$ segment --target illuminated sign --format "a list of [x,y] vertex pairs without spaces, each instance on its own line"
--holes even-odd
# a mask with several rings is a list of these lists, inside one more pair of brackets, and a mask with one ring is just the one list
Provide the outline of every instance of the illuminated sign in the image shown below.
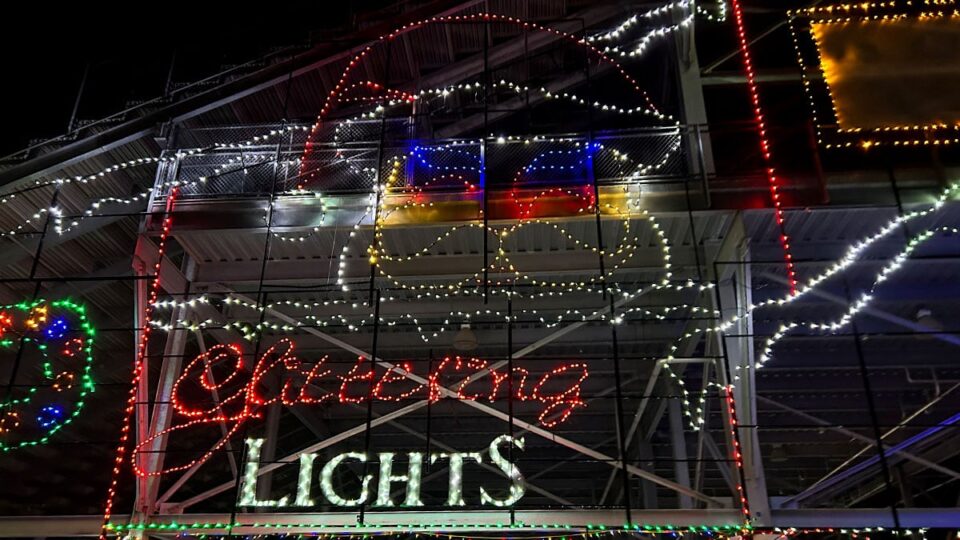
[[[356,404],[371,401],[392,402],[421,399],[435,402],[443,398],[493,403],[506,398],[510,392],[515,400],[541,405],[537,421],[547,428],[563,423],[576,409],[587,406],[581,398],[581,385],[588,376],[587,366],[583,362],[562,364],[536,377],[522,366],[513,366],[512,372],[479,358],[446,357],[425,374],[417,374],[409,362],[390,363],[378,362],[375,371],[373,363],[361,356],[345,374],[334,373],[327,365],[327,356],[309,364],[297,357],[293,340],[281,339],[261,355],[251,370],[247,368],[242,348],[239,344],[217,345],[190,361],[173,386],[172,406],[180,422],[143,440],[134,448],[132,460],[136,474],[140,476],[157,476],[186,469],[205,462],[227,445],[230,439],[250,420],[261,418],[263,407],[273,404],[289,406],[327,403]],[[225,429],[224,437],[199,457],[165,465],[162,469],[145,469],[138,455],[146,451],[160,437],[192,437],[198,430],[221,429]],[[467,457],[452,457],[451,468],[458,461]],[[432,455],[428,458],[433,461],[442,458]],[[272,385],[267,381],[281,381]]]
[[[405,452],[406,471],[398,474],[397,454],[393,452],[382,452],[372,455],[362,452],[346,452],[334,456],[320,468],[320,491],[327,502],[337,506],[354,506],[369,504],[374,507],[392,507],[397,505],[390,494],[394,483],[405,483],[405,495],[400,505],[407,507],[425,506],[421,496],[422,465],[427,457],[423,452]],[[297,492],[274,499],[259,499],[256,494],[260,455],[265,439],[247,439],[247,461],[246,461],[239,505],[262,507],[312,507],[317,504],[313,492],[316,462],[319,456],[315,453],[305,453],[300,456]],[[510,482],[508,496],[497,499],[483,487],[478,488],[480,504],[501,507],[512,506],[521,499],[525,491],[521,472],[507,457],[510,445],[522,451],[524,447],[524,439],[503,435],[493,439],[488,448],[488,459]],[[466,506],[463,490],[463,470],[467,462],[483,463],[483,452],[429,453],[429,462],[449,461],[449,477],[445,506]],[[335,488],[332,478],[337,470],[345,468],[350,462],[362,464],[365,472],[358,478],[360,487],[351,494]],[[365,473],[374,461],[378,462],[377,472],[376,493],[371,492],[374,474]]]

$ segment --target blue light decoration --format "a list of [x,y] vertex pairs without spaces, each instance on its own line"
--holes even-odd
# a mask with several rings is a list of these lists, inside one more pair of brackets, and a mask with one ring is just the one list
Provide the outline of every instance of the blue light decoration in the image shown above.
[[37,422],[41,428],[46,429],[58,424],[63,419],[63,410],[61,407],[54,405],[49,405],[44,407],[43,407],[37,417]]
[[45,331],[46,336],[51,339],[58,339],[63,337],[68,332],[69,326],[65,319],[59,318],[54,320]]

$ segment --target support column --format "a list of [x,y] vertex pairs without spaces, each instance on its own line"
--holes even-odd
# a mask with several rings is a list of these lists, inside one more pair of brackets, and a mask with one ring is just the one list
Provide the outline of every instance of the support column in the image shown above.
[[[641,483],[641,492],[643,507],[645,510],[658,509],[657,485],[651,482],[642,478]],[[652,446],[647,440],[641,440],[639,444],[639,465],[642,469],[651,473],[655,473],[654,460],[655,459]]]
[[[135,276],[139,279],[135,280],[134,317],[134,352],[138,348],[145,323],[144,309],[148,300],[148,292],[149,282],[146,278],[146,263],[142,260],[135,258],[133,263]],[[148,399],[149,377],[149,355],[145,355],[143,370],[137,388],[135,415],[135,428],[136,443],[140,444],[147,439],[149,431],[149,404]],[[135,510],[142,511],[146,510],[149,487],[147,477],[136,477]],[[140,452],[137,456],[138,465],[142,468],[146,466],[146,454]]]
[[744,486],[750,505],[754,526],[770,526],[770,508],[757,430],[757,418],[753,332],[752,316],[746,314],[745,306],[752,304],[749,240],[742,232],[742,223],[740,228],[732,227],[730,232],[741,236],[731,245],[733,249],[732,258],[718,258],[719,261],[738,261],[734,264],[728,263],[717,268],[718,285],[717,290],[722,320],[731,320],[735,315],[741,318],[722,336],[727,370],[722,370],[722,378],[730,377],[724,382],[733,386],[738,421],[737,430],[740,441],[744,472]]
[[[690,487],[690,474],[688,456],[684,431],[684,419],[680,401],[676,399],[671,399],[668,408],[672,455],[674,463],[675,482],[686,487]],[[679,508],[688,509],[693,508],[691,497],[683,494],[678,494]]]
[[[138,413],[138,435],[142,429],[151,437],[163,432],[170,427],[173,414],[171,406],[173,387],[180,374],[189,331],[177,322],[189,318],[189,309],[181,304],[171,311],[170,325],[172,329],[168,332],[156,388],[155,400],[151,416],[142,418]],[[138,478],[138,484],[143,483],[145,487],[143,491],[138,493],[136,511],[148,515],[158,512],[156,504],[161,477],[152,476]],[[142,467],[148,470],[157,470],[163,468],[167,439],[166,435],[154,438],[147,451],[138,454]],[[186,255],[183,263],[185,279],[180,289],[166,291],[179,301],[186,301],[191,280],[196,276],[195,263]]]
[[[695,19],[675,32],[674,47],[681,103],[683,108],[683,122],[688,128],[685,147],[690,174],[699,176],[704,182],[704,190],[706,190],[706,179],[715,174],[713,154],[707,125],[708,121],[695,39]],[[694,8],[694,3],[690,2],[687,8],[674,8],[672,15],[672,24],[680,24]]]

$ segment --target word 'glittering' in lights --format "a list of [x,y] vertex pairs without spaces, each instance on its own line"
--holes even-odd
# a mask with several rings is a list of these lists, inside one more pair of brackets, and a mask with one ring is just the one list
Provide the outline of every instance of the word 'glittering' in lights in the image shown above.
[[[463,401],[486,401],[492,403],[505,398],[540,405],[538,421],[544,427],[553,427],[567,420],[576,409],[587,406],[581,397],[581,386],[589,374],[585,362],[565,363],[537,376],[524,367],[515,366],[509,371],[496,364],[477,358],[448,357],[433,364],[426,377],[416,374],[410,362],[388,363],[379,360],[376,364],[361,356],[346,373],[336,374],[328,367],[327,356],[309,364],[296,356],[294,341],[282,338],[260,356],[251,370],[247,368],[241,346],[236,344],[214,346],[188,363],[173,387],[172,406],[180,422],[143,440],[133,451],[132,460],[135,472],[140,476],[157,476],[186,469],[205,462],[227,445],[229,440],[251,419],[261,418],[264,408],[271,405],[300,406],[326,403],[355,404],[373,401],[392,402],[421,399],[434,402],[447,398]],[[200,456],[173,464],[168,457],[164,469],[148,470],[137,457],[141,451],[147,451],[155,438],[175,436],[190,437],[212,425],[227,429],[219,442]],[[456,460],[473,459],[469,453],[458,458],[450,457],[451,467],[456,468]],[[505,467],[491,455],[495,467]],[[250,446],[250,454],[256,454],[255,444]],[[431,463],[440,457],[430,456]],[[388,458],[380,455],[381,463]],[[355,459],[349,455],[341,459]]]

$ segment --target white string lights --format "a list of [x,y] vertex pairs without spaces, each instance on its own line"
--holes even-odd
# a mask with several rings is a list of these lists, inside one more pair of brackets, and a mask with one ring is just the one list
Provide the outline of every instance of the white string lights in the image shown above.
[[[483,269],[455,285],[432,285],[424,287],[413,287],[396,280],[381,267],[381,262],[406,262],[428,253],[431,248],[460,231],[478,227],[483,234],[491,234],[501,247],[512,233],[525,227],[546,226],[576,243],[585,250],[598,251],[597,247],[582,242],[556,223],[541,219],[532,219],[506,228],[492,227],[486,231],[477,223],[456,226],[438,236],[434,242],[411,255],[392,255],[381,245],[369,255],[382,274],[396,285],[415,291],[418,298],[448,299],[454,296],[467,296],[477,293],[476,281]],[[765,307],[780,306],[796,300],[825,280],[853,264],[865,249],[909,220],[936,210],[945,202],[946,194],[927,213],[912,213],[893,221],[875,235],[857,244],[835,265],[822,274],[810,279],[798,292],[797,296],[770,300],[747,307],[746,314]],[[496,258],[490,269],[512,274],[511,280],[500,284],[516,283],[517,279],[529,279],[530,284],[544,287],[543,291],[533,294],[541,296],[579,292],[603,292],[603,278],[594,278],[588,281],[544,282],[527,275],[511,263],[509,251],[498,249]],[[517,92],[539,92],[547,99],[561,99],[576,104],[590,106],[600,111],[624,115],[642,115],[678,125],[672,117],[649,107],[625,107],[597,102],[589,103],[582,97],[568,92],[551,92],[546,87],[533,88],[502,80],[494,86]],[[645,213],[641,217],[654,229],[662,247],[663,277],[654,284],[632,292],[616,291],[628,300],[650,290],[669,290],[673,288],[697,288],[702,292],[712,286],[672,281],[669,246],[655,219]],[[855,303],[841,320],[825,323],[793,323],[769,341],[756,367],[761,366],[772,358],[772,347],[793,329],[804,324],[815,330],[834,331],[840,328],[870,303],[871,297],[867,295]],[[451,311],[438,330],[431,332],[412,314],[402,314],[398,318],[413,322],[425,343],[471,317],[506,318],[505,314],[496,310],[487,313]],[[478,83],[466,83],[422,91],[408,99],[399,95],[385,106],[365,114],[372,118],[381,118],[389,107],[409,104],[413,99],[446,98],[455,92],[470,92],[483,87]],[[626,35],[640,19],[659,17],[674,9],[695,7],[697,13],[703,13],[704,9],[689,0],[668,4],[627,20],[613,31],[590,39],[590,41],[614,41]],[[308,126],[287,126],[236,143],[215,143],[213,149],[244,149],[269,143],[294,132],[309,132]],[[515,317],[530,315],[546,327],[552,327],[570,320],[607,319],[607,315],[600,310],[588,314],[572,308],[553,318],[544,317],[535,310],[519,310]],[[619,325],[629,313],[658,318],[666,317],[671,313],[690,312],[717,316],[714,312],[691,305],[683,305],[661,310],[641,308],[626,308],[608,322]],[[122,169],[174,160],[175,156],[134,160],[106,168],[96,174],[56,180],[56,183],[88,182],[103,178]],[[635,252],[638,236],[625,232],[621,242],[601,255],[618,261],[605,277],[609,277]],[[65,224],[61,207],[40,208],[18,229],[0,233],[5,236],[15,234],[47,212],[53,215],[54,231],[62,235],[77,225],[78,220]],[[634,180],[659,169],[683,143],[678,131],[669,150],[658,163],[641,164],[623,177],[627,180]],[[149,198],[151,191],[145,191],[127,198],[105,197],[94,202],[83,212],[84,216],[93,216],[106,203],[132,204]],[[250,337],[263,330],[294,331],[299,325],[280,325],[265,321],[256,325],[245,325],[239,322],[230,323]],[[705,391],[697,399],[682,387],[686,409],[696,425],[703,424],[702,407]],[[342,249],[338,262],[338,283],[345,292],[350,290],[345,269],[353,249],[348,242]],[[349,238],[356,239],[363,223],[376,213],[376,190],[370,194],[364,214],[350,229]],[[560,142],[575,145],[580,143],[559,138],[501,136],[502,143]],[[745,315],[740,315],[681,337],[692,337],[694,333],[723,332]],[[356,331],[372,322],[372,316],[353,320],[338,314],[336,319],[349,330]],[[244,169],[257,162],[235,159],[229,165],[214,171],[215,175]],[[216,322],[208,320],[203,322],[175,321],[176,325],[196,330],[215,326]],[[694,17],[691,13],[683,22],[654,30],[662,35],[671,32],[671,28],[692,22]],[[310,234],[291,237],[274,232],[274,236],[285,241],[302,242],[309,238]],[[208,181],[206,176],[192,181],[180,183],[167,183],[163,187],[191,186]],[[291,194],[318,198],[323,202],[324,196],[318,192],[301,190]],[[320,224],[313,227],[314,234],[324,227],[328,208],[322,205]],[[615,149],[600,147],[620,159],[629,160],[628,155]],[[305,318],[319,325],[329,324],[312,313]],[[185,149],[179,155],[194,155],[208,151],[201,149]],[[354,171],[367,176],[376,175],[376,170],[368,168]],[[380,211],[398,211],[387,207],[386,197],[382,197]],[[667,366],[667,371],[683,387],[683,380]],[[668,359],[672,359],[679,346],[675,343],[669,350]],[[15,193],[0,198],[0,204],[14,199]],[[150,321],[158,328],[169,330],[172,326]],[[456,145],[476,143],[470,140],[460,140],[449,144]],[[722,1],[718,3],[718,13],[725,13],[725,5]],[[630,196],[628,205],[638,205],[638,198]],[[381,322],[389,325],[398,323],[382,317]],[[398,158],[398,162],[406,162],[412,153]],[[382,301],[395,301],[396,297],[385,296]],[[880,274],[875,285],[883,281],[886,275]],[[377,191],[386,192],[386,186],[378,186]],[[491,294],[504,294],[503,290],[494,290]],[[229,303],[235,301],[228,297],[222,301]],[[336,125],[349,125],[351,120]],[[637,48],[643,47],[644,37]],[[699,406],[693,404],[699,399]]]
[[321,490],[326,499],[336,506],[357,506],[366,502],[369,497],[369,491],[373,476],[369,474],[365,475],[360,479],[361,487],[359,494],[354,499],[348,499],[336,491],[333,484],[333,475],[335,470],[343,461],[352,460],[363,463],[367,461],[367,454],[358,452],[349,452],[339,454],[326,463],[321,471],[320,482]]
[[[852,266],[867,249],[911,221],[930,215],[941,209],[949,199],[960,193],[960,181],[947,187],[928,208],[905,213],[894,218],[872,235],[851,246],[837,262],[821,273],[812,277],[798,288],[796,294],[773,298],[746,306],[743,312],[722,321],[718,325],[689,333],[684,338],[692,337],[696,333],[706,333],[723,332],[761,308],[787,305],[805,297],[821,283]],[[760,368],[772,358],[774,345],[788,335],[791,330],[802,326],[814,331],[835,332],[843,328],[858,314],[871,305],[873,289],[905,264],[912,252],[938,232],[957,234],[957,227],[940,227],[921,232],[909,240],[905,248],[886,265],[874,278],[869,292],[863,294],[855,300],[839,319],[826,322],[791,322],[783,325],[765,341],[761,355],[753,365],[748,364],[743,369]],[[683,380],[665,363],[665,369],[677,382],[682,390],[685,414],[691,418],[691,428],[696,430],[704,423],[703,406],[708,385],[706,383],[696,406],[691,403],[689,393],[684,386]],[[679,339],[672,347],[668,360],[672,358],[680,343]],[[734,381],[740,380],[740,373],[734,373]]]

